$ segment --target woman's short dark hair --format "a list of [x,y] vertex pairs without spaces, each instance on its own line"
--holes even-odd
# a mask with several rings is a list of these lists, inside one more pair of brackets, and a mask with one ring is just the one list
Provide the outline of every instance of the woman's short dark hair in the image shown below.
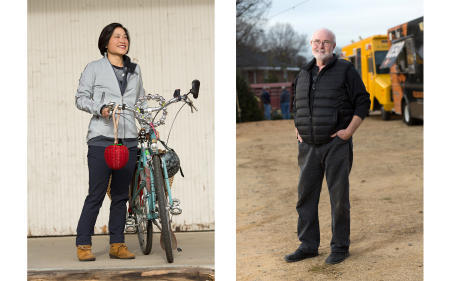
[[[98,43],[98,47],[101,55],[103,56],[107,50],[107,46],[112,35],[115,29],[118,27],[122,28],[125,32],[128,39],[128,47],[129,45],[130,47],[130,37],[128,31],[122,24],[118,23],[112,23],[104,27],[99,37]],[[129,46],[127,52],[128,54],[129,49]]]

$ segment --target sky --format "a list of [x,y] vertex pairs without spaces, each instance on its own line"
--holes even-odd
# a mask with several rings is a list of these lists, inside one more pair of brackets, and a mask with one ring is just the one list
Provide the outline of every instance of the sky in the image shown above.
[[[330,0],[272,0],[272,4],[270,10],[266,13],[267,23],[264,27],[269,28],[277,23],[290,23],[299,34],[306,34],[308,38],[308,42],[314,31],[323,27],[330,29],[335,33],[337,46],[341,48],[351,43],[351,40],[358,41],[359,36],[365,38],[373,35],[386,34],[388,28],[395,26],[414,19],[424,15],[424,4],[422,0],[346,0],[342,1]],[[306,54],[310,54],[309,48]]]

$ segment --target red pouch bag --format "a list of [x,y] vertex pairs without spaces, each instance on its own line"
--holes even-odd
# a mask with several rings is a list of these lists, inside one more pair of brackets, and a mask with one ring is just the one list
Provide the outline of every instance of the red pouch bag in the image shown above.
[[115,137],[114,144],[109,146],[105,149],[104,156],[106,163],[110,168],[114,170],[118,170],[124,167],[127,163],[129,159],[129,153],[128,148],[124,145],[118,143],[118,123],[120,115],[119,114],[116,120],[115,115],[118,108],[117,104],[113,112],[114,133]]

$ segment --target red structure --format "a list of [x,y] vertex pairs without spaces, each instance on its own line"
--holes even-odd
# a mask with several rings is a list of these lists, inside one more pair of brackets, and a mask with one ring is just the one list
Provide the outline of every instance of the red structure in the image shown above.
[[[290,100],[291,98],[290,107],[290,112],[292,109],[292,103],[294,94],[293,93],[293,83],[291,82],[282,82],[280,83],[260,83],[250,84],[253,93],[260,99],[263,92],[264,88],[269,92],[270,96],[272,110],[277,110],[281,109],[280,104],[280,98],[283,86],[287,89],[290,94]],[[262,102],[261,103],[261,107],[263,107]]]

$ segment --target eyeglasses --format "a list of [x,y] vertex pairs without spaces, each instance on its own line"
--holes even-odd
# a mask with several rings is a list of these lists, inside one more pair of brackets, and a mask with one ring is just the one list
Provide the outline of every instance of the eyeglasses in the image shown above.
[[322,44],[322,42],[325,47],[326,47],[330,46],[332,42],[328,40],[323,40],[323,41],[316,39],[318,40],[314,40],[312,41],[313,45],[318,46]]

